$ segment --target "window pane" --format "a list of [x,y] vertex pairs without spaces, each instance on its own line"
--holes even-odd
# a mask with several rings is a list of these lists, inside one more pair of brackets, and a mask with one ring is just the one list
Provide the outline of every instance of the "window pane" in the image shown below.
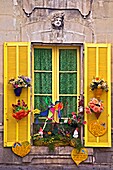
[[44,73],[35,73],[34,76],[34,93],[37,94],[51,94],[52,92],[52,73],[46,73],[48,72]]
[[69,96],[62,96],[61,95],[60,100],[63,104],[64,108],[63,106],[62,115],[60,116],[64,117],[68,117],[70,113],[75,112],[77,112],[77,97],[75,96],[76,97],[71,96],[67,97]]
[[52,69],[52,49],[40,49],[36,48],[38,49],[34,49],[34,57],[35,55],[34,60],[34,70],[47,70],[51,71]]
[[48,107],[51,103],[52,97],[49,97],[49,101],[48,99],[47,101],[48,97],[46,96],[35,96],[34,99],[34,105],[36,110],[36,108],[40,110],[40,111],[44,111],[48,109]]
[[60,71],[77,71],[77,50],[75,49],[60,49],[59,52],[59,56],[60,64],[59,69],[60,67]]
[[63,94],[76,94],[77,92],[77,74],[75,73],[66,73],[68,74],[64,73],[60,73],[60,89],[59,87],[60,91],[59,89],[60,92],[58,93]]

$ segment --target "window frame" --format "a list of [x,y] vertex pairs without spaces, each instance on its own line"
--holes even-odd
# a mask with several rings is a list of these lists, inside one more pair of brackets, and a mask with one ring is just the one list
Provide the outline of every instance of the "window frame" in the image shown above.
[[[37,48],[42,48],[46,49],[45,48],[49,49],[51,48],[52,50],[52,70],[53,68],[52,72],[53,73],[52,75],[52,81],[54,81],[54,85],[55,84],[59,83],[59,78],[56,82],[56,78],[53,75],[54,75],[56,70],[54,69],[53,69],[54,62],[58,67],[59,63],[58,65],[59,62],[57,61],[56,64],[53,56],[57,54],[59,57],[59,50],[62,49],[77,49],[77,70],[79,70],[79,73],[77,75],[77,80],[79,83],[79,88],[77,88],[77,102],[81,93],[83,96],[83,86],[84,88],[83,81],[84,83],[83,76],[84,78],[83,72],[84,74],[83,65],[83,44],[75,44],[71,46],[69,43],[69,45],[55,44],[54,44],[51,46],[51,44],[42,44],[44,45],[37,44],[33,44],[32,49],[32,81],[34,86],[34,49]],[[56,97],[53,97],[53,96],[58,95],[56,96],[60,96],[59,93],[59,89],[56,88],[57,90],[56,94],[55,94],[53,83],[52,83],[52,102],[54,103],[56,101]],[[32,104],[34,107],[34,88],[32,88]],[[83,144],[83,140],[84,136],[83,138],[84,133],[83,132],[83,128],[81,128],[81,132],[79,133],[81,133],[80,137],[82,141]],[[57,76],[59,73],[59,69],[57,69],[58,70],[57,72]],[[77,109],[78,107],[78,101],[77,103]],[[60,60],[58,58],[57,56],[57,60]],[[55,66],[54,68],[56,68]],[[32,130],[33,132],[33,129]]]

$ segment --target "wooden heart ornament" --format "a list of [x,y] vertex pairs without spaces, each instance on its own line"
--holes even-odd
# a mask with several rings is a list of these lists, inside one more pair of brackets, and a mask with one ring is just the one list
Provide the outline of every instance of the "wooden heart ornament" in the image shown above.
[[80,152],[78,152],[78,150],[74,148],[71,153],[71,156],[73,160],[77,165],[78,166],[81,162],[85,161],[88,157],[88,150],[85,148],[81,148]]
[[90,133],[96,137],[98,137],[103,136],[106,132],[107,131],[106,124],[104,122],[97,120],[93,120],[89,125],[88,130],[89,128]]
[[30,151],[31,150],[31,146],[29,142],[27,141],[25,141],[21,143],[18,142],[14,143],[13,147],[12,145],[12,151],[17,155],[21,157],[23,157],[27,155]]

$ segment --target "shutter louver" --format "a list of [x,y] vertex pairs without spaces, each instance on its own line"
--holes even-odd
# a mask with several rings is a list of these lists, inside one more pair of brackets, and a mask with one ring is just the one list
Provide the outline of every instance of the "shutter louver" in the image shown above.
[[30,108],[30,88],[23,88],[22,91],[21,95],[18,97],[15,96],[14,91],[11,84],[8,84],[9,79],[10,79],[13,77],[18,77],[18,75],[22,75],[30,77],[30,43],[24,42],[13,42],[15,43],[7,42],[9,43],[4,43],[4,147],[11,146],[16,142],[20,141],[29,141],[30,143],[30,114],[26,117],[18,121],[14,118],[12,116],[13,111],[12,108],[12,104],[16,104],[19,98],[21,100],[23,99],[28,106],[29,110]]
[[[91,92],[89,86],[93,78],[93,77],[97,77],[102,78],[107,82],[109,89],[109,91],[107,92],[103,92],[102,97],[101,95],[100,100],[102,100],[104,105],[104,111],[103,111],[98,119],[98,120],[96,118],[94,114],[88,115],[90,114],[85,113],[85,119],[87,122],[86,126],[85,127],[85,146],[92,147],[111,147],[111,45],[109,44],[85,44],[85,69],[84,81],[85,87],[84,91],[85,95],[85,108],[90,100],[90,99],[94,97],[94,95],[92,91]],[[96,120],[102,122],[101,121],[105,123],[106,130],[105,134],[99,137],[95,137],[95,136],[91,134],[88,128],[92,120]]]

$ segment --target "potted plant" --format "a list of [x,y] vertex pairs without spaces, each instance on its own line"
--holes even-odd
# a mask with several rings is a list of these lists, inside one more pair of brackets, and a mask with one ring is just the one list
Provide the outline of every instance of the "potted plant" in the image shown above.
[[90,84],[90,90],[94,91],[95,97],[99,99],[101,95],[103,90],[107,92],[108,92],[108,87],[107,82],[103,79],[98,78],[100,77],[93,77],[92,82]]
[[86,124],[86,121],[84,121],[83,115],[78,113],[78,114],[75,112],[71,112],[73,113],[69,114],[68,121],[69,122],[67,122],[69,126],[76,127],[74,128],[79,127],[77,128],[82,127],[80,126]]
[[15,119],[20,120],[28,115],[30,111],[28,108],[27,104],[23,101],[25,100],[20,101],[19,99],[17,102],[17,104],[12,104],[13,110],[13,114],[12,115]]
[[87,114],[90,114],[95,113],[96,118],[98,119],[101,113],[103,112],[104,108],[102,101],[95,98],[92,98],[88,104],[88,105],[85,109]]
[[22,88],[26,88],[31,86],[31,82],[30,78],[29,78],[25,76],[22,75],[18,76],[18,78],[11,78],[9,81],[10,84],[12,84],[14,91],[14,92],[16,96],[20,96],[21,92],[22,92]]

